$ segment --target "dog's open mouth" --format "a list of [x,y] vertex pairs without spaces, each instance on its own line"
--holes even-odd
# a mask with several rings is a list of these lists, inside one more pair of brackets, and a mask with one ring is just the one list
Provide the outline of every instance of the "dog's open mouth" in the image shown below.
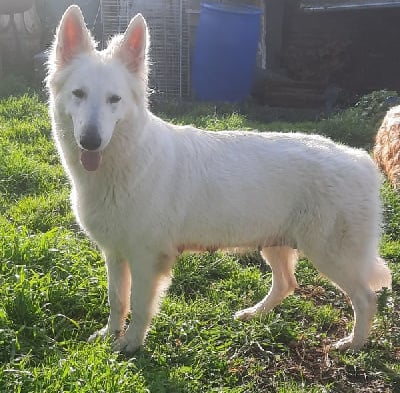
[[93,151],[81,150],[80,156],[80,160],[83,167],[88,171],[95,171],[99,168],[101,161],[101,152],[95,151]]

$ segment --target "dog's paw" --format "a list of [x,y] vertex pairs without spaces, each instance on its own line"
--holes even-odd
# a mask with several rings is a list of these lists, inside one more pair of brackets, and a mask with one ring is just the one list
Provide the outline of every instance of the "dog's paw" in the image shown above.
[[126,354],[132,354],[136,352],[139,348],[141,345],[141,343],[139,343],[133,340],[133,341],[128,340],[128,338],[124,335],[115,340],[112,345],[112,350],[115,352]]
[[355,351],[359,350],[363,345],[363,343],[355,342],[354,338],[352,334],[340,340],[333,344],[333,349],[339,350],[341,351],[350,350],[348,349]]
[[245,321],[252,319],[253,317],[257,315],[257,309],[254,307],[250,307],[239,311],[234,314],[234,318],[238,320]]
[[95,332],[89,337],[88,342],[93,342],[99,340],[106,340],[104,339],[108,336],[109,332],[108,326],[106,325],[101,329]]
[[108,325],[106,325],[101,329],[97,331],[90,336],[88,340],[88,342],[93,342],[99,340],[104,341],[107,337],[111,337],[116,339],[120,337],[122,333],[120,332],[122,331],[116,331],[110,332]]

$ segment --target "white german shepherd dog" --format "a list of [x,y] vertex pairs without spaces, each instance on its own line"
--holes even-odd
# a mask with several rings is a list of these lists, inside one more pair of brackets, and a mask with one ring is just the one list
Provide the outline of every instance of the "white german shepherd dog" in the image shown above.
[[[352,333],[335,344],[335,348],[360,348],[367,339],[376,309],[375,290],[392,285],[390,271],[378,254],[381,219],[381,205],[379,197],[380,174],[367,153],[340,145],[322,137],[299,134],[240,132],[207,132],[189,126],[179,127],[160,120],[149,111],[147,103],[147,53],[149,37],[145,20],[140,13],[133,18],[124,34],[113,38],[105,50],[98,52],[78,6],[70,6],[62,17],[50,56],[47,82],[54,137],[64,166],[72,183],[72,206],[80,225],[103,251],[107,267],[110,313],[107,325],[91,337],[115,336],[114,350],[131,353],[142,345],[161,296],[169,284],[173,262],[183,250],[213,250],[221,248],[258,248],[272,269],[272,287],[267,296],[254,306],[235,313],[238,319],[245,320],[268,312],[294,290],[297,284],[294,274],[298,248],[306,254],[320,272],[330,279],[349,296],[354,310],[355,320]],[[125,330],[125,320],[130,310],[132,320]]]

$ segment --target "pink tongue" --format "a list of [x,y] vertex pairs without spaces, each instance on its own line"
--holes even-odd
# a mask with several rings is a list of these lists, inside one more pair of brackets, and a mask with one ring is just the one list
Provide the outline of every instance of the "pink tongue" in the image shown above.
[[83,166],[87,171],[96,171],[99,167],[101,160],[101,153],[99,152],[95,152],[83,150],[82,149],[80,159]]

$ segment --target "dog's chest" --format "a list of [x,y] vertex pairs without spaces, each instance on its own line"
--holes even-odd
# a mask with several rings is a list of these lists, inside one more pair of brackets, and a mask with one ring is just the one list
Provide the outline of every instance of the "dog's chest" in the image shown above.
[[126,190],[122,190],[112,184],[105,187],[98,187],[90,189],[86,189],[85,192],[76,192],[73,198],[73,203],[75,208],[75,212],[82,226],[96,242],[103,245],[112,244],[123,241],[128,235],[131,237],[135,235],[135,227],[131,224],[140,220],[133,195]]

